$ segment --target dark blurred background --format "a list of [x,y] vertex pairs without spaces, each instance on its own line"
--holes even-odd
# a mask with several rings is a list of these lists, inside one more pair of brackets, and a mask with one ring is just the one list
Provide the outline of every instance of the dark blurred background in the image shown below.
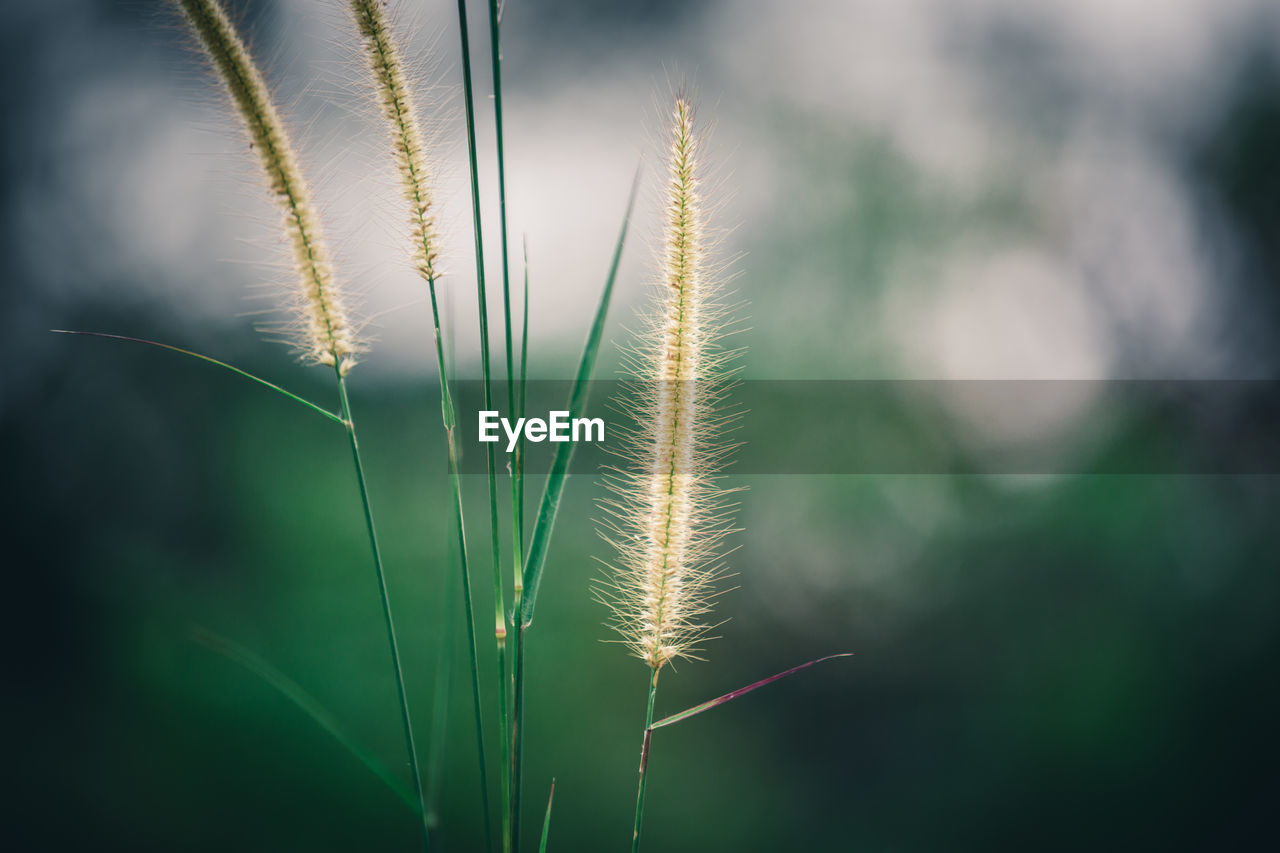
[[[1280,309],[1280,11],[1267,0],[948,0],[614,4],[510,1],[503,19],[513,240],[529,236],[532,375],[567,379],[597,294],[634,166],[646,155],[646,187],[608,335],[623,344],[650,277],[657,180],[652,141],[668,86],[693,79],[713,135],[716,214],[746,320],[744,376],[773,379],[1276,379]],[[343,433],[332,424],[237,377],[163,351],[47,332],[75,328],[154,338],[222,358],[329,405],[332,382],[253,330],[289,273],[274,214],[219,93],[166,3],[54,0],[3,7],[2,49],[0,429],[9,467],[4,510],[7,849],[412,849],[416,819],[376,778],[261,678],[192,638],[195,625],[253,650],[310,692],[363,746],[408,779],[384,631]],[[745,475],[723,624],[706,657],[663,676],[658,712],[666,714],[834,650],[856,653],[655,735],[646,823],[648,850],[1254,850],[1277,844],[1280,588],[1274,473],[1098,475],[1079,457],[1055,472],[982,472],[983,454],[1046,439],[1099,459],[1144,452],[1089,392],[1019,420],[956,409],[975,431],[973,474]],[[339,2],[248,0],[232,4],[298,133],[337,255],[376,340],[351,379],[420,739],[441,756],[439,850],[481,850],[474,741],[448,537],[447,492],[427,307],[401,250],[399,202]],[[589,588],[607,551],[595,532],[597,477],[570,480],[530,641],[526,828],[535,830],[552,777],[557,779],[551,850],[622,850],[628,842],[647,670],[612,644]],[[450,317],[460,374],[479,372],[454,10],[449,3],[395,4],[434,108]],[[478,614],[490,613],[483,478],[466,481]],[[1207,451],[1251,432],[1247,410],[1178,418]],[[446,737],[431,739],[433,690],[443,661],[453,662]],[[484,136],[482,181],[493,211],[493,137]],[[481,4],[472,5],[476,55],[487,57]],[[1159,412],[1128,413],[1157,430]]]

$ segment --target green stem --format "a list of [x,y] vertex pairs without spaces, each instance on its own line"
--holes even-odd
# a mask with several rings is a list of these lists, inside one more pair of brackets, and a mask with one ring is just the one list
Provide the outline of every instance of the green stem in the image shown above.
[[444,617],[441,624],[440,643],[437,659],[433,697],[431,736],[427,760],[426,782],[427,818],[428,827],[438,833],[440,823],[439,808],[442,780],[448,742],[449,710],[453,673],[457,607],[450,606],[456,589],[452,574],[447,574],[443,602]]
[[[483,724],[478,657],[478,646],[473,609],[471,585],[465,560],[462,569],[462,575],[464,586],[464,607],[466,615],[472,682],[473,704],[480,764],[480,783],[482,795],[483,823],[487,850],[493,850],[492,830],[490,820],[489,787],[487,773],[487,761],[484,744]],[[455,472],[454,481],[455,504],[460,508],[460,495]]]
[[[516,413],[516,379],[514,366],[505,183],[505,168],[501,73],[500,17],[498,0],[489,0],[490,47],[493,84],[499,201],[499,216],[503,297],[508,413]],[[518,853],[520,845],[520,817],[519,788],[516,781],[517,756],[515,743],[518,720],[511,719],[511,739],[503,738],[503,748],[509,751],[511,755],[504,755],[504,800],[507,808],[504,817],[504,850]],[[514,612],[518,615],[522,592],[523,550],[521,513],[518,508],[521,498],[520,476],[516,467],[520,461],[518,456],[508,462],[512,509],[512,543]],[[501,717],[507,721],[505,687],[500,696]],[[515,656],[519,657],[519,632],[517,628],[513,640]],[[506,673],[501,642],[499,648],[500,673]]]
[[464,600],[477,746],[479,758],[482,817],[487,852],[493,850],[486,752],[484,742],[482,705],[479,676],[478,649],[466,540],[459,471],[459,454],[456,441],[456,416],[449,386],[435,279],[430,277],[428,283],[434,327],[434,336],[440,379],[442,418],[447,440],[448,466]]
[[[517,418],[523,418],[525,413],[527,390],[529,281],[526,244],[524,251],[524,268],[523,283],[521,349],[516,414]],[[516,448],[515,473],[517,499],[513,513],[514,517],[513,526],[520,538],[521,547],[518,552],[523,556],[524,482],[524,435],[522,430]],[[516,607],[514,611],[516,615],[515,622],[519,623],[520,608]],[[518,574],[523,588],[523,566]]]
[[503,850],[507,853],[511,853],[512,844],[511,797],[511,733],[506,680],[506,645],[505,636],[497,640],[497,655],[499,679],[498,704],[499,716],[503,730],[500,746],[500,786],[503,805],[502,821],[503,839]]
[[[506,366],[508,381],[508,397],[509,411],[515,412],[514,384],[515,380],[513,358],[511,303],[509,280],[508,244],[506,210],[504,140],[501,75],[500,17],[498,0],[489,0],[489,12],[491,59],[493,82],[499,201],[499,211],[506,339]],[[521,554],[518,547],[515,554]]]
[[639,781],[633,832],[632,853],[638,853],[639,847],[647,777],[647,768],[652,730],[653,715],[656,691],[660,669],[653,668],[651,674],[648,697],[645,727],[643,736],[639,770]]
[[[484,271],[484,262],[473,90],[465,0],[458,0],[458,4],[468,148],[477,275],[477,292],[481,342],[482,383],[485,410],[493,410],[492,399],[488,319]],[[504,853],[510,852],[509,810],[510,806],[509,775],[506,770],[510,752],[510,723],[507,712],[507,681],[504,650],[506,626],[503,586],[501,578],[495,455],[494,443],[486,443],[486,450],[492,555],[495,619],[495,640],[498,651],[498,684],[501,754],[503,759],[501,780],[504,834],[503,843]]]
[[[517,622],[514,632],[514,684],[513,689],[514,703],[512,719],[512,741],[513,745],[512,768],[512,801],[513,839],[518,852],[522,796],[524,697],[524,665],[525,653],[524,626]],[[519,615],[521,601],[517,595],[514,612]]]
[[[515,574],[513,601],[514,645],[512,744],[512,815],[514,851],[519,852],[522,797],[524,679],[524,626],[520,616],[523,604],[523,567],[524,439],[522,433],[516,444],[513,474],[513,514],[512,525],[514,534]],[[526,247],[520,365],[520,376],[516,399],[516,418],[523,418],[527,383],[528,327],[528,276]]]
[[344,420],[352,452],[366,525],[373,556],[393,663],[397,690],[408,749],[415,796],[420,809],[424,835],[424,849],[429,849],[430,836],[422,784],[409,707],[385,574],[375,530],[365,475],[360,454],[344,376],[339,367],[335,366],[341,404],[341,415]]

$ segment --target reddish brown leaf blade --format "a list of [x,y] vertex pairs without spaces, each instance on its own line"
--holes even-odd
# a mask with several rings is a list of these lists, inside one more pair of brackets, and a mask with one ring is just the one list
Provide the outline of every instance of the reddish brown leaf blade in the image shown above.
[[553,778],[551,784],[550,792],[547,804],[542,832],[540,840],[539,853],[546,853],[549,834],[549,830],[555,791],[555,779]]
[[660,720],[652,724],[651,730],[670,725],[709,710],[786,677],[815,665],[832,659],[852,656],[853,653],[841,653],[827,656],[799,665],[749,685]]

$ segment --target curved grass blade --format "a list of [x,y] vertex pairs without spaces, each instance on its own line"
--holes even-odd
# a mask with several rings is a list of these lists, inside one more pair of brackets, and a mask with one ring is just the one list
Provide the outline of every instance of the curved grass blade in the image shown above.
[[413,795],[386,767],[345,733],[332,715],[302,687],[260,656],[246,648],[201,626],[192,624],[188,630],[193,641],[225,657],[261,678],[308,716],[376,776],[417,815],[420,808]]
[[98,338],[144,344],[178,353],[221,367],[275,391],[290,399],[300,403],[334,421],[346,427],[346,423],[340,416],[286,390],[277,385],[234,366],[208,356],[175,346],[146,339],[104,333],[55,329],[50,331],[55,333]]
[[[528,627],[532,622],[533,612],[554,524],[574,447],[574,442],[563,442],[558,445],[543,493],[524,570],[524,594],[520,615],[522,625]],[[640,173],[637,169],[610,268],[593,323],[589,333],[568,405],[571,419],[582,415],[588,396],[588,385],[596,359],[637,192]]]
[[554,777],[551,786],[545,814],[544,821],[539,848],[539,853],[546,853],[554,797],[555,785]]
[[753,691],[822,662],[834,659],[852,656],[853,653],[841,653],[827,656],[799,665],[754,683],[655,722],[648,727],[650,731],[679,722],[733,700]]

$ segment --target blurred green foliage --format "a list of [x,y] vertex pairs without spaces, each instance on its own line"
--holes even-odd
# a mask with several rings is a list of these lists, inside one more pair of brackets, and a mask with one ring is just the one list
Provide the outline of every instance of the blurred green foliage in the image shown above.
[[[658,713],[670,713],[826,651],[857,653],[655,735],[649,836],[654,849],[942,849],[1233,849],[1265,834],[1276,789],[1277,635],[1275,477],[1103,476],[1015,484],[986,477],[746,477],[735,578],[718,611],[730,620],[702,663],[683,665],[666,679]],[[372,775],[262,680],[189,639],[196,623],[252,648],[304,686],[389,765],[403,773],[394,688],[342,430],[302,407],[207,366],[141,347],[77,338],[63,344],[64,370],[3,429],[23,490],[10,492],[9,637],[17,702],[6,703],[20,770],[12,776],[25,841],[37,849],[106,841],[133,849],[391,849],[413,845],[414,818]],[[629,824],[646,670],[612,644],[588,589],[604,551],[591,522],[599,481],[572,478],[529,647],[528,800],[538,804],[556,776],[555,850],[621,847]],[[364,387],[352,378],[414,707],[425,728],[445,606],[447,492],[433,385]],[[442,796],[442,849],[479,849],[473,746],[462,655],[458,655]],[[326,377],[284,365],[278,351],[247,337],[229,346],[242,363],[324,402]],[[469,480],[471,537],[483,537],[482,477]]]

